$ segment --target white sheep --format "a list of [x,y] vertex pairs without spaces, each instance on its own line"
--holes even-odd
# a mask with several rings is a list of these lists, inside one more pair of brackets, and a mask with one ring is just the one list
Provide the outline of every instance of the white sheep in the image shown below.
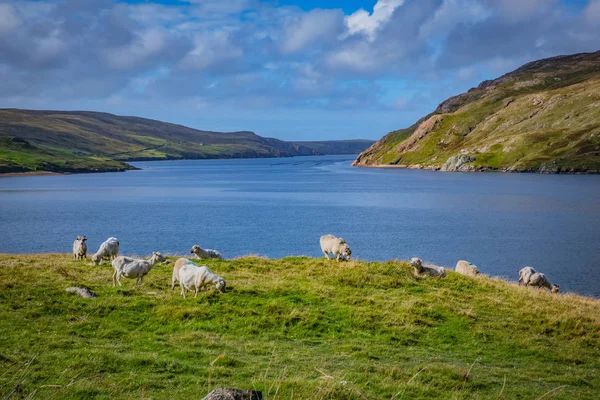
[[525,286],[532,286],[541,288],[545,288],[549,289],[553,293],[558,293],[560,286],[552,284],[549,280],[544,274],[539,272],[535,272],[527,278],[529,279],[525,281]]
[[103,259],[113,260],[117,257],[119,250],[119,243],[118,239],[114,237],[110,237],[104,242],[100,246],[98,251],[91,257],[94,265],[99,265]]
[[172,290],[174,290],[176,280],[177,281],[179,281],[179,271],[183,265],[187,264],[192,262],[189,259],[185,258],[179,258],[175,263],[174,265],[172,277]]
[[527,287],[527,282],[529,282],[530,277],[537,272],[534,268],[527,266],[526,266],[519,271],[519,278],[518,282],[519,286],[522,283],[526,285]]
[[222,294],[226,286],[225,280],[221,277],[211,272],[207,266],[198,266],[191,262],[189,262],[182,265],[178,272],[178,277],[181,288],[181,294],[185,299],[185,291],[189,290],[193,287],[195,290],[195,299],[197,296],[199,289],[206,287],[211,284],[214,284],[217,290]]
[[350,260],[352,252],[347,243],[343,238],[339,238],[330,234],[328,234],[320,237],[320,243],[321,249],[327,259],[330,259],[329,252],[336,256],[336,259],[339,263],[340,257],[344,257],[346,260]]
[[218,259],[223,259],[222,255],[217,251],[216,250],[208,249],[203,249],[198,246],[199,245],[194,245],[189,252],[195,254],[196,258],[201,259],[209,259],[213,258]]
[[73,244],[73,256],[74,260],[88,259],[87,258],[87,247],[86,240],[87,240],[86,236],[77,236],[77,237]]
[[424,265],[421,259],[417,258],[412,258],[410,262],[410,266],[414,268],[414,272],[416,276],[431,276],[445,278],[446,276],[445,267],[436,266],[431,264]]
[[134,259],[130,257],[120,256],[114,259],[111,263],[114,269],[113,278],[113,287],[118,283],[120,287],[122,284],[120,280],[121,276],[131,279],[136,278],[135,287],[139,283],[143,283],[143,277],[153,268],[156,263],[166,261],[165,257],[158,252],[153,252],[152,257],[148,260],[138,259]]
[[477,267],[476,265],[470,263],[470,262],[463,260],[459,260],[456,265],[455,270],[457,273],[468,276],[475,276],[479,274],[480,274],[480,272]]

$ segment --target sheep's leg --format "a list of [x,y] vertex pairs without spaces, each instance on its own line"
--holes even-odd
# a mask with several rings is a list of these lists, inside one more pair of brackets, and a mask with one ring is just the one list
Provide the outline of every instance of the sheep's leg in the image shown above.
[[196,286],[195,289],[195,294],[194,298],[197,298],[198,292],[198,286]]
[[118,271],[117,276],[117,281],[119,284],[119,286],[123,286],[120,280],[122,272],[120,271]]
[[113,274],[113,287],[117,286],[116,285],[116,278],[117,270],[115,270]]
[[180,282],[181,293],[180,293],[184,298],[185,300],[185,292],[184,287],[181,281]]
[[330,258],[328,252],[323,251],[323,252],[325,256],[325,258],[329,260]]
[[340,254],[337,254],[336,261],[339,262],[340,260]]

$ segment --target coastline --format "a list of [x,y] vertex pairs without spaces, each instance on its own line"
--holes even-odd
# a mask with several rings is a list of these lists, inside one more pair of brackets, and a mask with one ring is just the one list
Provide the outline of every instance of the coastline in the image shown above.
[[73,173],[67,172],[62,172],[40,171],[27,171],[25,172],[16,172],[0,173],[0,178],[12,177],[35,176],[42,176],[63,175],[69,175]]
[[388,169],[413,169],[434,171],[443,172],[487,172],[510,173],[527,173],[551,175],[596,175],[600,174],[600,170],[587,170],[583,171],[579,170],[546,170],[542,171],[535,169],[497,169],[486,167],[477,167],[461,170],[441,171],[441,167],[435,166],[425,166],[418,164],[357,164],[353,163],[352,167],[365,168]]

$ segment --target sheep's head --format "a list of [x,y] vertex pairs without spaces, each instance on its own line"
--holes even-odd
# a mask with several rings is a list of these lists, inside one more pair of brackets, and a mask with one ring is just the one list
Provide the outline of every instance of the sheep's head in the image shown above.
[[86,236],[82,236],[80,240],[83,242],[84,242],[88,239],[87,238]]
[[216,289],[223,294],[226,287],[226,281],[222,278],[220,276],[215,285]]
[[95,266],[100,264],[102,260],[102,256],[99,254],[93,254],[91,258]]
[[418,258],[415,257],[410,260],[410,266],[414,268],[416,270],[414,271],[420,272],[422,269],[422,260]]
[[154,258],[159,262],[165,262],[166,260],[166,258],[159,252],[153,252],[153,258]]
[[551,292],[554,293],[558,293],[560,288],[560,286],[558,285],[552,285],[552,287]]
[[195,245],[191,248],[190,253],[199,253],[201,250],[201,248],[197,245]]
[[349,248],[348,244],[344,243],[341,248],[341,253],[346,259],[350,260],[350,258],[352,253],[350,248]]

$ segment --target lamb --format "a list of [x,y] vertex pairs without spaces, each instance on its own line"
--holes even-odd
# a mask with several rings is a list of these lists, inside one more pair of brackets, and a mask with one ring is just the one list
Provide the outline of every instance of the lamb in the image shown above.
[[194,255],[199,259],[209,259],[213,258],[218,259],[223,259],[222,255],[217,251],[216,250],[208,249],[203,249],[198,246],[199,245],[195,245],[191,248],[190,253],[196,254]]
[[552,284],[549,280],[544,274],[539,272],[535,272],[527,278],[529,279],[525,281],[525,286],[532,286],[541,288],[545,288],[549,289],[553,293],[559,292],[559,286]]
[[343,257],[349,261],[352,253],[347,243],[343,238],[339,238],[330,234],[328,234],[320,237],[320,243],[321,249],[325,256],[329,261],[329,252],[336,256],[336,260],[339,262],[341,257]]
[[457,273],[468,276],[475,276],[477,275],[481,273],[478,269],[476,265],[474,265],[467,261],[463,260],[459,260],[456,265],[455,270]]
[[138,259],[122,256],[115,258],[111,263],[114,269],[113,278],[113,286],[115,286],[118,281],[119,286],[123,286],[120,280],[121,276],[131,279],[136,278],[135,287],[139,283],[143,283],[143,277],[149,273],[156,263],[166,261],[165,257],[158,252],[153,252],[152,257],[148,260]]
[[518,282],[519,286],[522,282],[525,286],[527,286],[527,282],[529,282],[530,277],[537,272],[536,270],[531,267],[527,266],[526,266],[519,271],[519,278]]
[[87,239],[86,236],[77,236],[77,237],[73,244],[73,256],[74,260],[78,260],[85,259],[87,260],[87,244],[85,243]]
[[191,262],[189,262],[182,265],[178,271],[178,277],[181,288],[181,293],[185,299],[185,291],[190,290],[193,286],[195,289],[195,294],[194,298],[196,298],[200,288],[206,287],[211,284],[214,284],[217,290],[221,293],[225,290],[226,284],[225,280],[221,277],[211,272],[207,266],[198,266]]
[[445,278],[446,276],[445,268],[443,267],[433,265],[429,264],[424,266],[421,259],[417,258],[411,258],[410,264],[414,269],[414,274],[417,276],[429,276]]
[[91,257],[94,265],[99,265],[102,261],[105,258],[109,260],[113,260],[117,257],[119,250],[119,243],[118,239],[114,237],[110,237],[104,242],[100,246],[98,251]]

